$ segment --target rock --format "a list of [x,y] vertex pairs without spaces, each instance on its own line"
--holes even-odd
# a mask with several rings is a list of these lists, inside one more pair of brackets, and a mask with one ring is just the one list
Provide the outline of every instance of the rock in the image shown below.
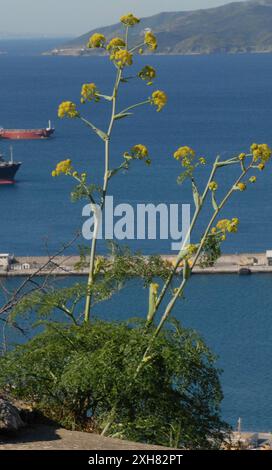
[[20,428],[24,427],[24,423],[21,418],[19,412],[16,407],[12,405],[9,401],[3,398],[0,398],[0,433],[3,432],[15,432],[19,430]]

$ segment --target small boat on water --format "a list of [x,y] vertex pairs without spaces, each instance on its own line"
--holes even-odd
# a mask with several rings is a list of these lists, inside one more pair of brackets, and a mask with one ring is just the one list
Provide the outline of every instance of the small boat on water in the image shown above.
[[14,162],[13,157],[13,150],[11,146],[10,151],[10,160],[8,161],[5,160],[3,155],[0,151],[0,184],[10,184],[14,183],[14,180],[15,176],[21,165],[21,162]]
[[239,275],[245,276],[246,275],[251,275],[252,273],[252,271],[248,268],[243,267],[245,268],[240,268],[239,271]]
[[50,120],[47,128],[35,129],[5,129],[0,127],[0,139],[18,140],[37,139],[42,139],[49,138],[55,131],[55,129],[51,126],[51,122]]

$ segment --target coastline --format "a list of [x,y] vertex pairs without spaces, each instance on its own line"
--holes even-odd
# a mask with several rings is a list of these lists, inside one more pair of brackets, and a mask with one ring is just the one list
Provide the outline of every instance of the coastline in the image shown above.
[[[272,54],[272,50],[254,50],[250,51],[233,51],[225,52],[227,51],[195,52],[185,52],[181,53],[173,52],[158,52],[154,54],[149,53],[145,53],[141,56],[147,57],[166,56],[178,57],[195,56],[201,56],[224,55],[231,56],[235,55],[258,54]],[[55,51],[46,51],[41,53],[41,56],[45,56],[64,57],[62,56],[71,57],[102,57],[106,55],[102,53],[91,53],[84,49],[80,48],[73,48],[61,49],[61,48]]]

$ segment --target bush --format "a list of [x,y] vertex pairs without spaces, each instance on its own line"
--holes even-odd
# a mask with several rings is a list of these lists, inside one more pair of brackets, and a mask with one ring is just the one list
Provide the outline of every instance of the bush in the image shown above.
[[148,443],[191,448],[208,448],[220,446],[227,426],[219,419],[219,406],[222,399],[222,394],[218,377],[219,373],[214,364],[215,359],[201,339],[193,332],[185,329],[176,321],[158,337],[154,345],[152,356],[135,379],[135,372],[146,346],[148,338],[153,332],[152,328],[147,330],[141,322],[119,323],[109,323],[97,320],[90,324],[77,327],[52,323],[46,325],[46,330],[24,345],[20,345],[0,359],[0,386],[17,398],[29,401],[48,417],[71,429],[102,431],[107,429],[107,435]]

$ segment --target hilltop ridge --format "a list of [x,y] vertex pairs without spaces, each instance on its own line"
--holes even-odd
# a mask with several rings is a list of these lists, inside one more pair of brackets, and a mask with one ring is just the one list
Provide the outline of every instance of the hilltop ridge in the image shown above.
[[[159,45],[156,54],[202,54],[225,53],[264,52],[272,52],[272,0],[249,0],[244,2],[235,2],[214,8],[176,12],[163,12],[150,17],[143,18],[140,24],[131,29],[131,44],[135,46],[138,36],[144,34],[145,28],[149,27],[156,33]],[[87,39],[96,31],[103,33],[110,39],[123,33],[122,27],[119,23],[112,25],[94,29],[49,52],[49,54],[62,55],[88,55],[101,53],[99,51],[91,51],[86,48]]]

